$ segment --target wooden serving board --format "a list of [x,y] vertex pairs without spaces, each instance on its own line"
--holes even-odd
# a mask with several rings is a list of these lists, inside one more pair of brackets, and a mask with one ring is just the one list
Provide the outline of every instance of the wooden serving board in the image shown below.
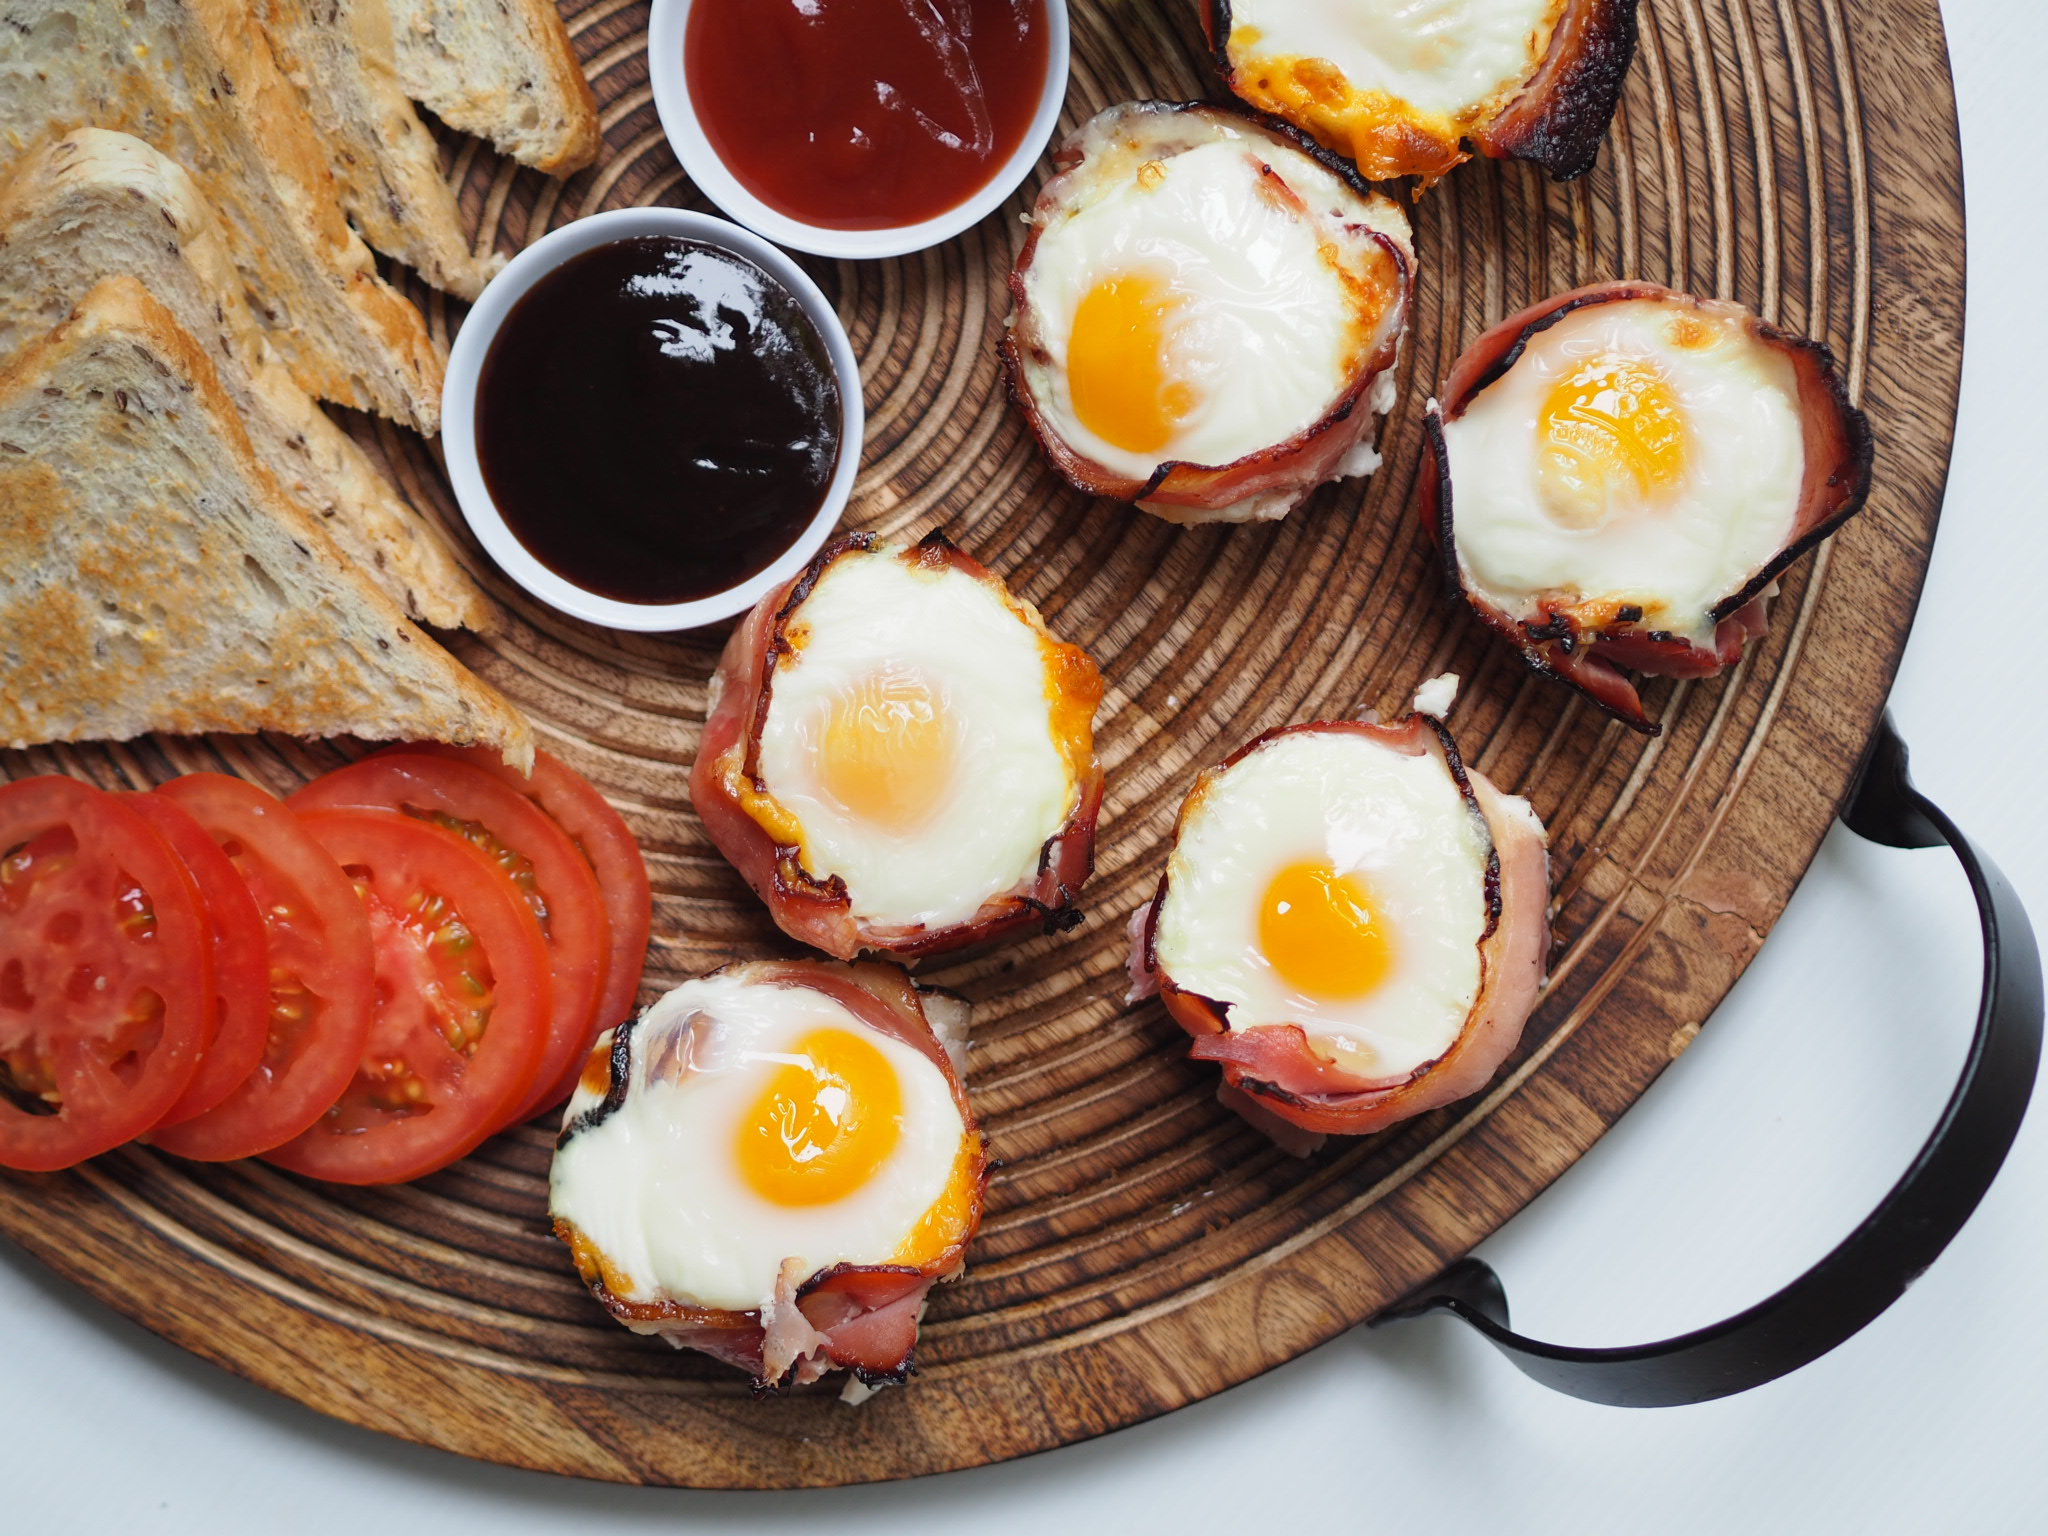
[[[934,1295],[913,1384],[850,1410],[823,1392],[755,1402],[735,1373],[620,1331],[585,1296],[544,1222],[549,1127],[529,1126],[419,1185],[367,1192],[312,1185],[259,1165],[191,1166],[133,1148],[63,1176],[0,1176],[0,1230],[114,1307],[203,1356],[339,1418],[475,1457],[604,1479],[707,1486],[791,1486],[901,1477],[1016,1457],[1143,1420],[1247,1379],[1354,1325],[1473,1246],[1573,1162],[1692,1038],[1765,937],[1826,829],[1885,699],[1926,568],[1949,452],[1961,348],[1964,243],[1957,138],[1937,0],[1644,0],[1640,50],[1598,171],[1566,187],[1518,165],[1469,164],[1418,205],[1419,300],[1379,475],[1326,490],[1277,527],[1186,531],[1063,488],[1005,397],[993,352],[1030,187],[965,237],[901,261],[808,264],[837,300],[863,364],[870,429],[850,525],[907,538],[943,526],[1097,656],[1110,682],[1098,735],[1110,782],[1085,927],[931,971],[977,1003],[970,1085],[1002,1165],[967,1277]],[[1833,345],[1878,434],[1877,490],[1866,513],[1788,577],[1767,640],[1729,677],[1648,690],[1667,733],[1646,742],[1533,676],[1449,602],[1412,510],[1422,404],[1461,347],[1489,322],[1548,292],[1622,274],[1736,299]],[[1448,667],[1467,679],[1452,721],[1470,760],[1533,802],[1552,830],[1557,889],[1550,987],[1517,1053],[1485,1095],[1297,1163],[1223,1112],[1158,1004],[1124,1005],[1124,921],[1155,884],[1170,819],[1192,774],[1272,724],[1401,706],[1417,682]],[[643,839],[657,890],[648,995],[729,959],[791,951],[691,817],[684,786],[722,633],[645,638],[586,627],[535,607],[476,558],[507,623],[460,653],[532,714],[543,741],[606,789]],[[606,158],[559,185],[462,141],[453,166],[483,236],[504,250],[595,209],[651,201],[705,208],[666,147],[646,84],[644,3],[569,0],[571,25],[604,107]],[[1116,100],[1213,95],[1192,0],[1076,0],[1067,129]],[[224,737],[0,754],[8,775],[59,770],[124,787],[222,765],[283,791],[342,757],[338,747]],[[387,424],[354,421],[417,505],[461,532],[433,446]],[[462,306],[414,286],[444,337]]]

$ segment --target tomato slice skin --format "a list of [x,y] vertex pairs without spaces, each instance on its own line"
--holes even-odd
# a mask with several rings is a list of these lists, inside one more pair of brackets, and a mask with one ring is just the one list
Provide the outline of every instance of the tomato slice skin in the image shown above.
[[464,838],[417,818],[385,809],[330,809],[303,812],[302,823],[358,885],[375,936],[376,1016],[353,1078],[335,1105],[302,1135],[265,1155],[269,1161],[296,1173],[345,1184],[396,1183],[418,1178],[464,1156],[491,1133],[532,1087],[548,1039],[553,1000],[545,943],[533,911],[512,893],[496,863]]
[[174,801],[149,793],[122,795],[122,802],[149,823],[187,868],[198,888],[211,938],[216,1001],[214,1020],[197,1071],[185,1092],[157,1123],[159,1128],[180,1124],[220,1104],[255,1068],[264,1051],[270,1010],[266,939],[262,916],[240,873],[202,827]]
[[252,783],[222,774],[200,773],[175,779],[152,792],[186,810],[234,863],[263,918],[266,939],[267,1025],[263,1052],[254,1069],[213,1110],[150,1134],[155,1147],[192,1160],[219,1161],[256,1156],[300,1134],[326,1111],[348,1086],[366,1041],[375,1003],[369,923],[352,886],[327,851],[307,833],[283,801]]
[[490,749],[458,747],[437,743],[415,743],[390,750],[458,760],[484,771],[533,800],[559,824],[593,867],[606,903],[611,925],[611,944],[591,1035],[560,1078],[538,1096],[535,1108],[552,1107],[572,1091],[584,1057],[598,1034],[631,1016],[636,1007],[651,934],[651,885],[641,850],[627,823],[596,788],[559,758],[537,749],[532,776],[521,775]]
[[[61,1170],[120,1145],[153,1125],[184,1094],[199,1066],[202,1043],[214,1018],[212,949],[199,888],[183,863],[146,820],[114,795],[61,775],[0,784],[0,1064],[14,1093],[0,1093],[0,1165],[28,1171]],[[54,1092],[61,1102],[55,1113],[31,1113],[23,1104]]]
[[495,777],[462,762],[403,752],[379,754],[326,774],[293,795],[288,803],[298,812],[337,808],[389,809],[431,821],[442,818],[466,824],[457,832],[496,857],[508,891],[536,912],[547,944],[554,987],[554,1005],[549,1038],[531,1091],[512,1107],[494,1129],[522,1120],[540,1107],[540,1095],[579,1065],[596,1035],[595,1012],[611,942],[609,918],[594,870],[559,826],[534,803]]

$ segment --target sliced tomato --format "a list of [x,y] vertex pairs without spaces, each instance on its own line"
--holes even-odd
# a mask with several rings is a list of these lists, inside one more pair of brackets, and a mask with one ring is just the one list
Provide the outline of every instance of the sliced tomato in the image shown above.
[[186,1090],[199,1066],[202,1043],[214,1017],[212,952],[199,888],[184,865],[151,825],[117,797],[69,777],[49,776],[0,785],[0,1165],[39,1172],[65,1168],[124,1143],[160,1120]]
[[174,802],[151,793],[123,795],[122,803],[146,820],[182,861],[198,886],[211,939],[216,1008],[197,1072],[179,1099],[158,1123],[159,1128],[180,1124],[220,1104],[255,1068],[264,1051],[270,1008],[264,924],[251,893],[234,865],[193,818]]
[[425,755],[386,752],[327,774],[295,794],[289,802],[296,811],[351,807],[393,810],[451,831],[486,853],[536,918],[547,945],[554,986],[554,1006],[548,1042],[531,1092],[509,1111],[500,1127],[523,1119],[541,1107],[539,1096],[579,1066],[596,1034],[595,1011],[610,945],[609,921],[596,875],[562,829],[539,807],[496,778],[464,763]]
[[553,989],[544,942],[534,914],[513,892],[496,862],[462,837],[423,820],[384,809],[335,809],[302,812],[302,824],[343,868],[360,897],[374,935],[376,1015],[354,1075],[336,1103],[305,1134],[267,1154],[269,1160],[296,1173],[347,1184],[391,1183],[417,1178],[459,1158],[481,1142],[532,1088],[549,1035]]
[[[651,886],[641,850],[625,821],[596,788],[561,760],[544,751],[537,751],[532,776],[521,775],[490,749],[454,747],[441,744],[415,744],[393,750],[410,754],[421,753],[462,761],[492,775],[539,805],[569,836],[594,869],[606,903],[611,927],[611,943],[591,1039],[632,1015],[645,969],[651,929]],[[541,1105],[550,1105],[569,1095],[580,1069],[580,1059],[540,1098]]]
[[152,1144],[180,1156],[210,1162],[255,1156],[300,1134],[343,1094],[362,1054],[375,1006],[369,922],[348,878],[281,800],[255,785],[223,774],[187,774],[153,791],[188,812],[222,850],[244,881],[264,921],[269,995],[264,1046],[255,1068],[216,1107],[185,1122],[151,1133]]

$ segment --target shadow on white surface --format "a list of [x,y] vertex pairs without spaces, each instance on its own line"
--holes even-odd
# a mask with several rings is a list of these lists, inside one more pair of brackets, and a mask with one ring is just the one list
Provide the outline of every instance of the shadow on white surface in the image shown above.
[[[304,1488],[354,1476],[377,1488],[376,1530],[560,1531],[564,1521],[622,1531],[653,1529],[815,1530],[821,1518],[849,1532],[894,1529],[906,1521],[966,1521],[980,1530],[1038,1529],[1045,1521],[1091,1530],[1133,1472],[1149,1461],[1165,1488],[1183,1459],[1225,1437],[1238,1412],[1256,1417],[1299,1389],[1338,1391],[1373,1381],[1433,1417],[1466,1417],[1476,1406],[1464,1394],[1492,1372],[1493,1362],[1440,1329],[1419,1328],[1373,1340],[1357,1332],[1277,1372],[1165,1418],[1057,1452],[995,1467],[890,1485],[768,1494],[621,1487],[488,1465],[406,1443],[327,1418],[219,1369],[112,1313],[0,1238],[0,1306],[40,1313],[35,1359],[14,1362],[49,1373],[60,1419],[104,1423],[115,1444],[134,1426],[153,1424],[148,1450],[81,1501],[77,1489],[49,1486],[10,1498],[8,1529],[81,1530],[360,1532],[368,1512],[360,1507],[305,1507]],[[210,1447],[231,1446],[234,1469],[213,1495],[162,1497],[150,1484],[152,1466],[176,1465],[187,1454],[214,1460]],[[61,1359],[117,1354],[126,1386],[117,1402],[72,1396],[89,1372],[66,1372]],[[1311,1474],[1316,1467],[1267,1462],[1258,1479]],[[1268,1447],[1285,1462],[1320,1455],[1315,1447]],[[1316,1513],[1321,1502],[1312,1495],[1293,1504],[1300,1515]],[[1350,1500],[1332,1498],[1323,1513],[1341,1516]],[[90,1526],[75,1523],[82,1502],[95,1510]]]

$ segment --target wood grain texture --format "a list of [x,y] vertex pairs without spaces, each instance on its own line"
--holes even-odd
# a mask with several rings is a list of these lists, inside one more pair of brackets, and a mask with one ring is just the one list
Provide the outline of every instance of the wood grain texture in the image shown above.
[[[1689,1041],[1763,940],[1819,843],[1886,696],[1932,543],[1953,424],[1962,326],[1963,221],[1952,101],[1936,0],[1645,0],[1640,54],[1596,173],[1562,187],[1519,165],[1468,164],[1420,203],[1418,307],[1380,475],[1325,491],[1278,527],[1184,530],[1068,492],[1047,469],[1001,389],[993,351],[1029,185],[999,214],[943,248],[893,262],[807,264],[838,302],[863,362],[870,436],[849,524],[907,537],[943,526],[1098,657],[1110,682],[1099,738],[1111,778],[1086,926],[931,972],[977,1001],[970,1085],[1003,1164],[967,1277],[934,1296],[913,1384],[852,1411],[818,1392],[755,1403],[736,1374],[617,1330],[584,1295],[543,1221],[548,1128],[528,1126],[420,1185],[374,1192],[321,1188],[252,1164],[202,1169],[131,1149],[67,1175],[0,1177],[0,1230],[120,1310],[209,1359],[343,1419],[476,1457],[606,1479],[711,1486],[794,1486],[907,1476],[1022,1455],[1140,1421],[1253,1376],[1357,1323],[1486,1236],[1581,1154]],[[1546,292],[1622,274],[1734,299],[1833,345],[1878,434],[1877,490],[1866,513],[1788,578],[1768,639],[1728,677],[1648,689],[1666,734],[1646,742],[1527,672],[1444,595],[1412,510],[1422,402],[1463,345],[1491,321]],[[1300,1163],[1283,1157],[1213,1104],[1213,1080],[1156,1004],[1123,1005],[1123,922],[1155,883],[1171,817],[1192,774],[1272,724],[1401,704],[1417,681],[1448,667],[1468,680],[1452,722],[1469,756],[1550,823],[1558,882],[1551,984],[1519,1050],[1485,1095]],[[526,602],[465,546],[507,619],[501,635],[458,642],[466,660],[533,714],[542,740],[605,788],[642,837],[657,889],[649,993],[728,959],[789,951],[690,815],[683,792],[721,634],[639,638],[578,625]],[[608,151],[595,168],[559,185],[463,142],[453,160],[467,214],[500,250],[597,208],[649,201],[704,207],[665,147],[646,86],[643,3],[566,4],[602,104]],[[1192,0],[1077,0],[1067,129],[1112,101],[1210,94]],[[62,770],[122,788],[223,765],[283,791],[357,748],[223,737],[0,754],[7,774]],[[460,526],[432,448],[396,427],[351,423],[429,516]],[[412,285],[444,336],[462,307]]]

